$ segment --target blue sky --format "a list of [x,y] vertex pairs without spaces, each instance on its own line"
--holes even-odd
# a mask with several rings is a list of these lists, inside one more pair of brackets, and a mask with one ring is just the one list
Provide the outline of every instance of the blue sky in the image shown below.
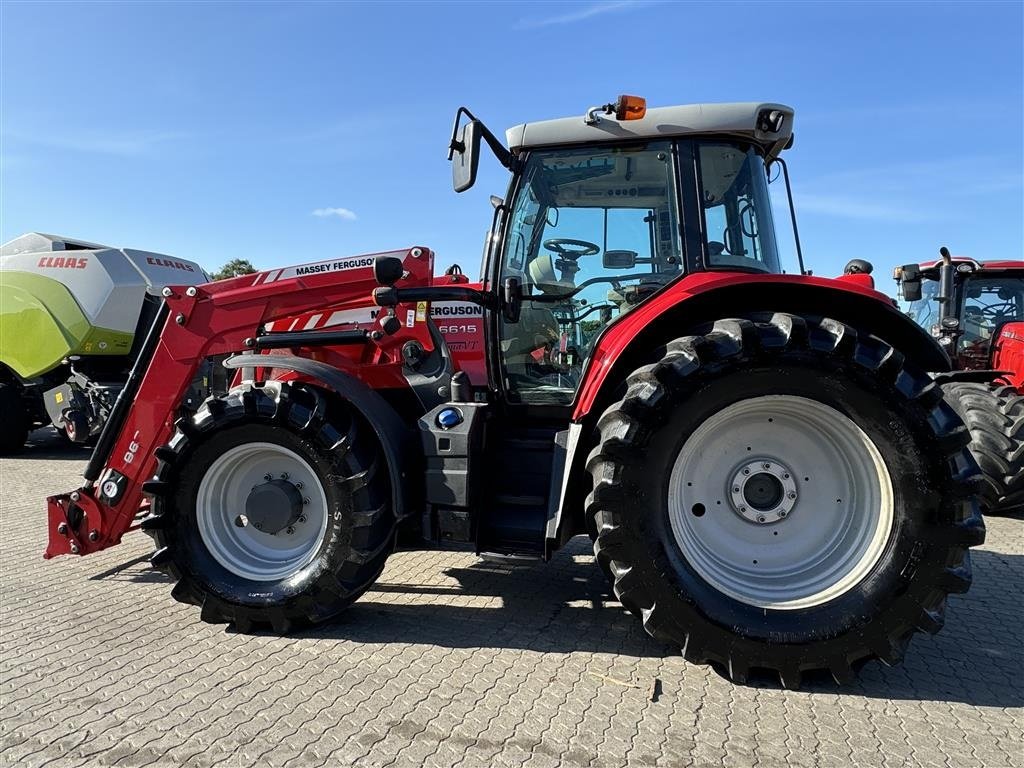
[[[487,195],[506,191],[507,176],[497,163],[485,156],[476,188],[460,196],[452,192],[445,152],[453,111],[464,103],[498,133],[518,122],[577,114],[622,92],[644,95],[651,106],[710,101],[770,100],[795,106],[796,147],[788,153],[805,256],[817,274],[836,273],[853,256],[874,260],[887,291],[892,265],[933,257],[940,245],[977,258],[1021,258],[1024,235],[1024,20],[1021,3],[607,3],[79,4],[0,3],[0,239],[34,229],[191,258],[212,269],[237,256],[263,267],[422,244],[437,250],[439,267],[456,261],[474,275],[491,213]],[[776,204],[777,229],[788,233],[788,213]]]

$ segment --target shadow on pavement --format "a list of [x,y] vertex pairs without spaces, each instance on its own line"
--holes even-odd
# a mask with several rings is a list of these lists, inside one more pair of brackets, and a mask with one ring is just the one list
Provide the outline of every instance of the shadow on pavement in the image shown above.
[[92,446],[72,443],[63,437],[53,427],[45,427],[34,431],[30,434],[23,450],[8,457],[12,459],[36,461],[87,461],[92,452]]
[[[435,585],[379,581],[335,622],[299,631],[298,636],[355,642],[427,644],[455,648],[514,648],[545,652],[589,652],[618,654],[638,658],[659,658],[679,653],[647,636],[636,619],[625,612],[612,595],[600,571],[591,563],[575,563],[570,557],[589,554],[589,543],[577,538],[550,563],[515,567],[481,561],[443,571],[457,584]],[[838,687],[827,674],[806,675],[801,691],[812,694],[848,694],[886,699],[961,702],[977,706],[1024,707],[1024,683],[1019,672],[1024,664],[1024,616],[1019,598],[1024,592],[1024,556],[980,550],[972,552],[975,584],[966,596],[951,596],[945,629],[936,636],[916,634],[903,665],[889,668],[878,662],[865,663],[853,685]],[[138,583],[170,584],[170,579],[147,565],[148,554],[91,577],[99,580],[123,579]],[[753,677],[748,685],[766,689],[779,689],[777,678]],[[473,600],[481,605],[457,604]]]

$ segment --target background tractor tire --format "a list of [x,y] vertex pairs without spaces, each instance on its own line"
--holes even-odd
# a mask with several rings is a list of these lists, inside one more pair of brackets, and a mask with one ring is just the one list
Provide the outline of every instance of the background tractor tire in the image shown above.
[[854,679],[854,669],[871,657],[898,664],[915,631],[937,632],[943,624],[947,594],[966,592],[972,579],[968,547],[984,541],[984,525],[977,505],[978,467],[967,450],[968,433],[936,383],[885,342],[835,320],[760,312],[745,319],[720,320],[657,351],[657,361],[632,373],[622,399],[608,407],[598,421],[599,441],[587,460],[593,484],[586,506],[597,533],[594,548],[598,562],[612,574],[614,593],[652,636],[680,647],[687,661],[719,663],[734,682],[743,683],[752,670],[774,673],[786,687],[798,687],[803,673],[824,669],[840,683]]
[[29,418],[20,392],[17,387],[9,383],[0,383],[0,455],[7,455],[19,452],[23,449],[29,433]]
[[232,623],[243,633],[264,624],[283,635],[296,625],[319,623],[335,616],[367,590],[377,578],[394,546],[396,521],[392,509],[389,479],[378,441],[367,424],[343,402],[307,385],[270,382],[263,386],[246,385],[206,401],[191,418],[179,420],[173,440],[156,451],[159,461],[156,478],[144,487],[153,497],[152,515],[141,524],[157,543],[152,563],[177,581],[172,593],[176,600],[200,606],[202,620],[212,623]]
[[981,490],[984,512],[993,515],[1024,514],[1024,398],[1011,387],[971,382],[952,382],[943,385],[946,398],[967,425],[971,438],[969,448],[981,468],[983,479]]

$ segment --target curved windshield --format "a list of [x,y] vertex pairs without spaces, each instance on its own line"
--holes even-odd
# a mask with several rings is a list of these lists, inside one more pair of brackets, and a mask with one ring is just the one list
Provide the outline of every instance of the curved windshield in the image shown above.
[[502,351],[511,397],[527,402],[570,403],[596,335],[606,326],[670,282],[683,269],[672,143],[662,141],[626,146],[571,148],[532,152],[526,163],[507,225],[501,278],[517,277],[524,289],[521,317],[517,323],[502,322]]
[[763,159],[752,149],[744,150],[732,143],[701,142],[698,151],[708,268],[747,269],[773,273],[781,273],[767,186],[767,181]]

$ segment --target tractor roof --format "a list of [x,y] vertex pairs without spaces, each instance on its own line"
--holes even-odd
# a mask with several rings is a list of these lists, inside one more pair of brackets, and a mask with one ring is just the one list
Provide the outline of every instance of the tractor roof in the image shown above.
[[[764,102],[742,102],[744,103],[701,104],[652,108],[640,119],[619,120],[602,114],[597,122],[588,123],[583,115],[521,124],[507,130],[506,137],[509,147],[513,152],[546,146],[600,143],[636,139],[700,136],[715,136],[737,138],[757,145],[768,158],[777,156],[788,143],[792,135],[793,109],[780,104]],[[784,114],[778,131],[771,130],[767,116],[776,110]]]

